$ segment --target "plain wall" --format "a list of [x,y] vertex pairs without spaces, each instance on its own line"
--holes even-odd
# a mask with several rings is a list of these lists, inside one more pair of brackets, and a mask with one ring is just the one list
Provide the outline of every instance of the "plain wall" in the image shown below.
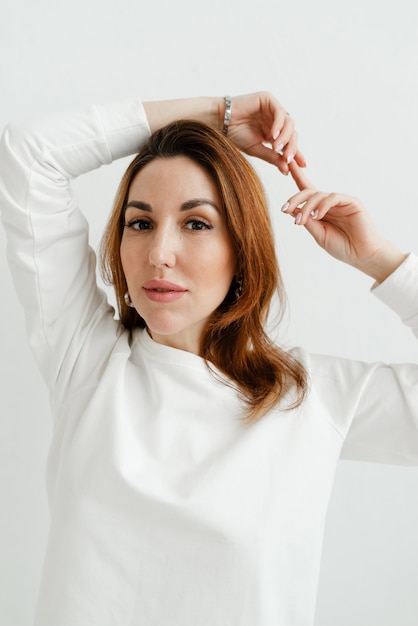
[[[383,232],[406,250],[418,249],[418,194],[416,182],[418,131],[418,39],[416,0],[381,1],[375,0],[300,0],[294,3],[271,0],[218,0],[202,3],[196,0],[142,2],[138,0],[74,0],[64,3],[57,0],[0,0],[0,129],[10,120],[58,108],[140,95],[146,100],[187,96],[237,94],[266,88],[276,94],[296,120],[302,148],[309,162],[308,174],[321,189],[342,191],[362,198]],[[326,530],[315,626],[416,626],[418,613],[418,470],[345,462],[339,465]],[[0,357],[1,402],[0,407],[0,623],[5,626],[29,626],[32,622],[48,528],[48,513],[43,475],[52,427],[48,398],[26,343],[23,318],[8,273],[5,257],[5,235],[0,231],[1,346]],[[287,345],[300,344],[311,350],[366,360],[416,361],[417,348],[411,333],[400,325],[396,317],[369,294],[371,280],[332,259],[316,246],[306,232],[278,210],[294,189],[293,182],[265,164],[256,163],[270,199],[280,259],[289,297],[289,313],[279,333]],[[121,162],[74,181],[81,205],[90,220],[92,243],[96,246],[125,163]]]

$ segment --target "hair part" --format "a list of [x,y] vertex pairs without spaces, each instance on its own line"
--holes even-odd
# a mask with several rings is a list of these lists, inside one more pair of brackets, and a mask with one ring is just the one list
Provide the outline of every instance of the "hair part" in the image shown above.
[[100,253],[102,275],[106,282],[114,285],[121,323],[131,332],[136,327],[146,327],[146,323],[136,310],[127,305],[124,298],[127,287],[120,256],[120,249],[124,227],[124,211],[131,183],[140,170],[153,160],[186,156],[202,166],[216,183],[221,201],[221,212],[236,259],[236,277],[243,284],[238,298],[235,292],[237,287],[233,283],[224,301],[211,315],[201,336],[200,354],[209,366],[213,365],[237,386],[248,408],[248,422],[254,421],[280,402],[291,388],[296,390],[296,399],[285,408],[294,408],[303,402],[307,387],[307,374],[302,364],[270,339],[264,329],[273,295],[277,293],[282,313],[285,300],[284,288],[277,261],[267,201],[260,180],[247,160],[235,146],[220,133],[199,122],[183,120],[168,125],[154,133],[127,169],[120,183],[113,209],[102,239]]

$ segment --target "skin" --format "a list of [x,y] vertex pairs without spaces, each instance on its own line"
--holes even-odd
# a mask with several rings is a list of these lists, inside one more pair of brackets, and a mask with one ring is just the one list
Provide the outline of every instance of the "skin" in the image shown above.
[[[128,222],[145,215],[151,226],[148,231],[125,228],[121,249],[122,262],[133,303],[147,323],[154,340],[198,354],[200,334],[208,316],[223,300],[233,279],[234,263],[220,215],[212,205],[201,205],[189,213],[196,219],[194,227],[185,219],[189,215],[179,209],[185,201],[198,197],[219,201],[212,181],[201,172],[197,175],[198,166],[180,157],[169,164],[157,161],[143,169],[132,184],[129,198],[149,202],[152,214],[130,206],[127,216]],[[333,256],[374,278],[378,282],[384,281],[405,259],[406,255],[378,232],[360,201],[344,194],[319,192],[301,170],[307,164],[297,145],[298,138],[293,121],[278,100],[267,91],[233,97],[228,137],[244,152],[273,164],[284,174],[291,173],[299,190],[281,209],[294,218],[296,224],[304,226],[320,246]],[[225,108],[224,98],[199,98],[143,103],[151,132],[178,118],[189,118],[204,122],[221,130]],[[152,278],[165,278],[187,287],[187,296],[165,304],[144,298],[143,281]],[[196,222],[207,217],[213,228],[198,227]],[[193,180],[197,187],[190,186]]]
[[[306,161],[297,144],[298,138],[294,122],[277,99],[267,91],[233,97],[230,125],[227,136],[244,152],[274,165],[284,174],[291,173],[300,191],[285,204],[284,212],[293,216],[297,224],[304,226],[312,235],[319,245],[336,258],[351,265],[380,282],[384,280],[402,263],[406,255],[393,244],[384,239],[376,229],[360,201],[344,194],[319,192],[308,180],[301,169],[306,166]],[[144,106],[151,129],[155,130],[174,119],[189,118],[205,122],[218,129],[222,129],[225,107],[224,98],[202,98],[145,103]]]
[[297,225],[305,226],[317,243],[331,255],[370,276],[380,283],[384,281],[405,260],[406,256],[399,248],[384,238],[376,228],[361,202],[357,199],[344,194],[323,192],[316,190],[301,169],[294,162],[289,165],[291,173],[299,189],[298,193],[291,197],[282,208],[282,211],[293,216]]
[[[137,174],[130,187],[125,214],[125,227],[120,249],[122,265],[131,299],[136,309],[146,322],[149,333],[155,341],[176,348],[199,354],[200,336],[209,316],[221,304],[228,292],[235,275],[235,264],[233,250],[219,209],[220,199],[215,183],[205,169],[187,157],[181,156],[168,159],[157,159],[148,164]],[[165,283],[149,281],[168,281],[177,286],[173,289]]]
[[[295,161],[299,167],[306,167],[306,160],[298,147],[298,135],[295,129],[295,123],[278,100],[267,91],[253,93],[232,97],[231,118],[227,136],[245,153],[263,160],[275,166],[284,174],[289,174],[289,164]],[[181,99],[162,101],[145,102],[144,107],[149,125],[152,132],[176,119],[192,119],[206,123],[218,130],[222,130],[225,108],[224,98],[200,97],[202,98]]]

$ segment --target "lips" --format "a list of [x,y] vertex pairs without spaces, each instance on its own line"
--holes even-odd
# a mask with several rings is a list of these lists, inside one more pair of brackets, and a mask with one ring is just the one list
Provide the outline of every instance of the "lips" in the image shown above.
[[174,283],[164,280],[155,279],[147,281],[143,284],[143,288],[146,290],[169,291],[184,292],[187,290],[183,287]]
[[180,285],[164,280],[154,279],[145,282],[142,286],[148,299],[154,302],[169,303],[182,297],[187,291],[185,288]]

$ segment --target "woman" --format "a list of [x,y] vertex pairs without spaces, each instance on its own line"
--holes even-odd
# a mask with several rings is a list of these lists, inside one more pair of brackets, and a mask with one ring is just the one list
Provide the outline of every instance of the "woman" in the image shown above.
[[[418,336],[418,261],[380,238],[357,200],[338,194],[321,194],[310,185],[299,167],[305,165],[290,118],[276,100],[264,93],[233,99],[229,127],[222,100],[202,99],[140,105],[137,100],[55,116],[28,127],[6,128],[1,147],[1,200],[3,220],[8,231],[12,269],[27,316],[29,339],[50,391],[55,424],[48,468],[51,526],[36,619],[37,626],[137,625],[268,626],[275,624],[303,626],[312,625],[324,520],[339,457],[416,465],[418,457],[418,366],[412,365],[386,366],[306,354],[302,349],[286,353],[269,341],[261,327],[274,292],[281,287],[263,193],[247,162],[226,139],[201,122],[226,131],[239,148],[275,164],[284,173],[291,172],[300,190],[282,207],[330,253],[375,278],[374,293],[395,310]],[[88,248],[86,224],[71,193],[69,179],[143,148],[123,178],[103,243],[102,254],[106,276],[115,285],[120,313],[119,322],[96,285],[94,255]]]

